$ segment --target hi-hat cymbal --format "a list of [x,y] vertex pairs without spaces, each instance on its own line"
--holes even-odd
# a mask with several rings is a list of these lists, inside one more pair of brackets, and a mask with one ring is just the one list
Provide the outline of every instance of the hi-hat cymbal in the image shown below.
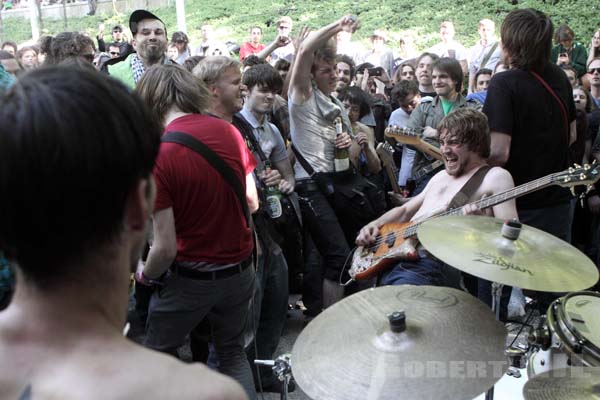
[[[292,370],[295,380],[306,394],[313,400],[430,399],[436,398],[459,399],[472,399],[492,386],[504,373],[507,367],[504,351],[506,331],[503,325],[495,319],[490,309],[469,294],[451,288],[404,285],[364,290],[338,302],[321,313],[302,331],[294,345],[292,353]],[[405,311],[405,331],[397,333],[392,332],[388,316],[397,311]]]
[[432,254],[444,262],[460,270],[481,278],[507,285],[538,291],[555,292],[581,291],[590,287],[598,281],[598,270],[593,262],[576,248],[550,234],[523,224],[519,238],[513,241],[502,236],[501,232],[503,221],[495,218],[475,216],[447,216],[432,219],[422,224],[418,229],[418,238],[425,248]]
[[523,390],[523,394],[526,400],[596,400],[600,399],[600,368],[582,367],[574,367],[570,368],[566,368],[551,370],[536,376],[525,384]]

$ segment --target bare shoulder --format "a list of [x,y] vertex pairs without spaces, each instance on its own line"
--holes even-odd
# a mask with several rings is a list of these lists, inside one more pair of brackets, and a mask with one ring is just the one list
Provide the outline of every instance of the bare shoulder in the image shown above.
[[496,166],[491,168],[486,176],[484,180],[486,186],[490,187],[495,192],[507,189],[514,187],[514,182],[511,174],[505,169],[501,167]]
[[222,400],[246,400],[247,396],[240,385],[231,378],[214,371],[200,363],[186,364],[170,356],[146,349],[140,349],[144,354],[146,364],[140,363],[146,371],[146,382],[139,387],[138,398],[165,399],[185,399]]

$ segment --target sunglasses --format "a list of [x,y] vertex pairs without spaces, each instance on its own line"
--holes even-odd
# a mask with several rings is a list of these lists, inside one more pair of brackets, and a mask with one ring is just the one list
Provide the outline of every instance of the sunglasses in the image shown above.
[[120,55],[120,52],[110,52],[110,55]]
[[592,68],[588,69],[588,73],[590,74],[594,74],[595,72],[600,73],[600,67],[596,68]]

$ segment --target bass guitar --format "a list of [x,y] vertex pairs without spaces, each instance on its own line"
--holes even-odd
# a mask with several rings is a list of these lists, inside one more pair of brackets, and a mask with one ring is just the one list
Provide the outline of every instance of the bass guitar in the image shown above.
[[[399,260],[418,260],[418,255],[416,251],[417,240],[416,236],[419,225],[428,220],[442,216],[453,215],[460,215],[464,206],[452,209],[417,222],[389,223],[382,226],[379,230],[379,234],[374,244],[368,247],[358,246],[353,255],[352,263],[349,273],[352,280],[360,280],[372,278],[394,264]],[[570,187],[574,193],[574,186],[587,185],[589,191],[591,187],[600,177],[600,164],[580,166],[576,164],[572,167],[559,173],[554,173],[514,188],[471,203],[480,209],[485,209],[517,197],[525,195],[552,185],[558,185],[562,187]]]
[[420,151],[438,160],[443,159],[439,148],[423,139],[422,130],[416,130],[407,128],[403,128],[395,125],[389,125],[384,132],[385,136],[396,140],[397,142],[411,146]]

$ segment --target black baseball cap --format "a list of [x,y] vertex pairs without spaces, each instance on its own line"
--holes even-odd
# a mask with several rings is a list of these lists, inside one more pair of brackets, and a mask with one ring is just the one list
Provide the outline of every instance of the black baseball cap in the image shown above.
[[146,10],[140,9],[134,11],[131,15],[129,19],[129,27],[132,34],[134,36],[136,35],[139,22],[145,19],[157,20],[164,24],[162,20],[152,13]]

